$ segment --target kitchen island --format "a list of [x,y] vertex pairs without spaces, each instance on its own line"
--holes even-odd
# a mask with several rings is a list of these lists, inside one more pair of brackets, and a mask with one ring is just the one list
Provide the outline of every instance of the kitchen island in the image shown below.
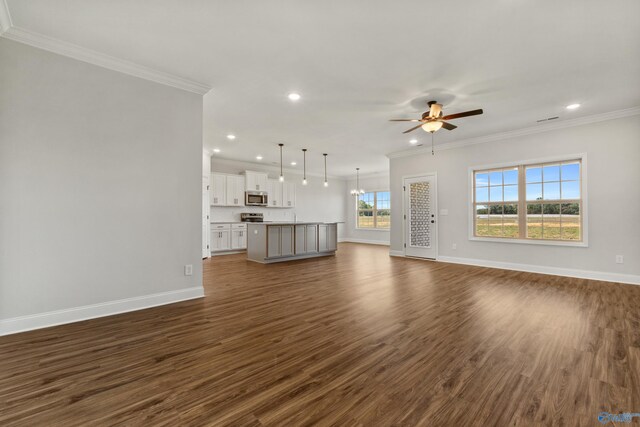
[[293,260],[334,255],[337,249],[337,223],[313,222],[259,222],[257,223],[248,223],[247,242],[247,255],[249,260],[265,264]]

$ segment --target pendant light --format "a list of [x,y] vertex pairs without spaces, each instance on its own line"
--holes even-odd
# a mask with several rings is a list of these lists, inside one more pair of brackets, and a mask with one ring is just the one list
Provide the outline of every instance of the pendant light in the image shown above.
[[351,195],[354,196],[358,196],[365,193],[365,190],[361,188],[360,189],[359,180],[359,169],[361,168],[356,168],[357,179],[356,184],[356,188],[351,190]]
[[328,187],[327,174],[327,153],[325,153],[323,154],[324,158],[324,187]]
[[303,155],[303,178],[302,185],[307,185],[306,172],[306,153],[307,149],[302,149]]
[[280,153],[280,173],[279,180],[280,182],[284,182],[283,169],[283,145],[285,144],[279,143]]

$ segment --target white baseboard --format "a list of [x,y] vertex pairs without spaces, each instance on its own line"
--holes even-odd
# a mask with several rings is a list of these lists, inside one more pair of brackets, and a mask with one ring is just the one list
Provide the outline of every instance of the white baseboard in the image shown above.
[[389,253],[390,256],[401,257],[405,257],[404,252],[405,251],[399,250],[401,251],[395,250],[390,250]]
[[212,252],[210,256],[210,257],[221,256],[237,254],[244,253],[248,252],[245,250],[232,250],[234,251],[230,251]]
[[443,256],[439,256],[437,261],[444,262],[477,266],[536,273],[579,278],[604,281],[640,285],[640,276],[636,275],[584,270],[545,266],[514,263],[485,260]]
[[0,320],[0,336],[1,336],[75,322],[159,306],[192,299],[204,297],[204,290],[201,286],[184,289],[154,294],[72,308]]
[[390,243],[385,241],[363,239],[344,237],[338,239],[340,243],[341,242],[361,243],[366,244],[380,245],[389,246]]

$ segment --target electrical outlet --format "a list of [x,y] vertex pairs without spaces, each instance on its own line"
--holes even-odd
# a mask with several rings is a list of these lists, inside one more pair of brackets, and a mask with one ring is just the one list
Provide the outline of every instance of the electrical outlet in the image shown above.
[[185,276],[189,276],[193,275],[193,265],[189,264],[184,266],[184,274]]
[[624,262],[624,260],[623,255],[616,255],[616,258],[615,259],[617,264],[623,264]]
[[448,209],[440,209],[440,215],[443,216],[447,216],[448,214]]
[[458,244],[454,243],[452,245],[452,250],[456,250],[457,249],[457,245]]

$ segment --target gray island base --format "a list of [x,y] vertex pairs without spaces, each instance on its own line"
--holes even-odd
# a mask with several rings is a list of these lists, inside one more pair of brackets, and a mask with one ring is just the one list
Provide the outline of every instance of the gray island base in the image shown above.
[[249,260],[265,264],[316,257],[334,255],[337,249],[337,223],[311,222],[264,222],[262,223],[248,223],[247,242],[247,256]]

